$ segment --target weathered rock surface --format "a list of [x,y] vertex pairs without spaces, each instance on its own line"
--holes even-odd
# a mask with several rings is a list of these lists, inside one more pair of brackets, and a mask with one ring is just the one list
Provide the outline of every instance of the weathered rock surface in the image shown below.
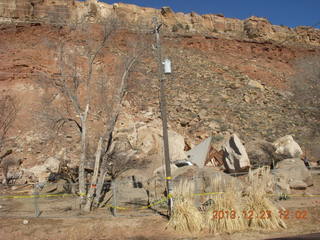
[[276,180],[275,183],[275,192],[278,193],[283,194],[281,193],[287,194],[291,194],[291,189],[287,179],[285,178],[277,177],[277,175],[275,175]]
[[[149,123],[139,122],[134,121],[134,117],[124,113],[119,117],[119,119],[116,127],[115,138],[119,138],[123,141],[129,142],[132,147],[137,150],[144,155],[160,154],[160,156],[163,156],[163,149],[162,126],[161,121],[157,120],[150,121]],[[184,151],[185,145],[184,137],[171,129],[169,129],[168,133],[169,141],[169,145],[170,159],[173,163],[173,161],[186,159],[186,155]]]
[[[216,170],[212,168],[199,168],[195,166],[187,166],[176,169],[173,174],[174,185],[179,183],[181,181],[187,180],[195,182],[195,191],[198,193],[211,192],[213,191],[212,187],[215,180],[221,183],[220,189],[227,187],[234,178],[223,172]],[[163,194],[166,188],[166,183],[163,176],[156,176],[149,179],[145,185],[147,190],[148,188],[151,195],[149,196],[153,197]],[[243,186],[239,180],[238,187],[240,188]]]
[[[156,176],[163,176],[161,177],[165,178],[165,166],[161,166],[155,170],[153,174]],[[171,172],[171,174],[175,175],[177,170],[180,169],[174,164],[170,164]]]
[[144,187],[143,183],[139,184],[138,184],[129,177],[130,178],[124,178],[118,181],[116,181],[116,192],[117,204],[118,206],[122,206],[126,204],[134,203],[136,204],[137,202],[144,205],[147,205],[148,201],[148,195],[146,190]]
[[37,165],[31,168],[25,169],[23,169],[26,175],[30,175],[30,174],[37,178],[39,182],[45,182],[50,174],[51,173],[56,173],[59,171],[60,161],[57,159],[53,157],[49,157],[42,165]]
[[248,86],[252,88],[256,88],[262,90],[264,89],[263,85],[257,81],[253,80],[251,80],[248,82]]
[[279,138],[272,144],[275,146],[276,150],[276,154],[280,154],[287,157],[288,158],[297,158],[301,157],[302,153],[303,153],[301,148],[298,143],[294,141],[293,137],[290,135]]
[[250,167],[250,161],[248,155],[244,146],[239,138],[236,134],[233,134],[225,144],[223,147],[224,153],[223,161],[227,172],[236,172],[247,171]]
[[193,148],[186,153],[188,160],[194,164],[201,168],[205,167],[206,162],[208,157],[211,146],[212,139],[213,138],[209,137],[198,145]]
[[286,159],[279,162],[277,164],[275,168],[272,172],[275,175],[277,182],[287,183],[292,189],[304,189],[309,186],[313,186],[313,181],[311,173],[307,168],[302,160],[298,158],[295,158],[291,159]]
[[72,0],[64,1],[60,0],[56,1],[43,0],[45,1],[25,0],[20,1],[14,0],[0,0],[0,22],[8,22],[12,21],[16,22],[25,21],[37,22],[38,21],[56,24],[64,24],[68,22],[77,22],[83,19],[92,22],[98,22],[105,18],[112,13],[116,13],[125,22],[133,27],[142,24],[145,26],[151,26],[153,16],[161,16],[164,23],[164,28],[166,32],[172,32],[182,34],[205,34],[227,38],[231,38],[243,39],[244,37],[250,40],[265,42],[266,41],[285,42],[315,45],[320,46],[320,30],[309,27],[298,27],[293,29],[283,26],[272,25],[267,19],[253,16],[247,19],[243,20],[227,18],[220,14],[215,14],[199,15],[193,12],[189,14],[178,13],[174,13],[170,7],[164,7],[159,10],[148,8],[139,7],[134,5],[119,3],[112,5],[96,1],[78,1]]
[[274,145],[271,143],[266,141],[260,140],[256,141],[252,141],[245,144],[245,147],[251,164],[253,168],[264,166],[270,166],[270,167],[276,164],[280,159],[278,159],[275,153],[276,149]]
[[46,183],[44,187],[41,189],[41,193],[54,193],[56,194],[61,193],[65,193],[70,191],[71,189],[71,185],[68,184],[66,180],[62,179],[59,179],[57,182],[53,183]]

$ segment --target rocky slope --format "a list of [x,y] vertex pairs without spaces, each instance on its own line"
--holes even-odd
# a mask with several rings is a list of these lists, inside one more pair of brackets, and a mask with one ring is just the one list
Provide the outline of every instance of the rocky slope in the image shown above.
[[[17,96],[22,102],[17,120],[10,134],[17,137],[11,146],[15,151],[14,158],[23,159],[23,167],[28,168],[37,164],[41,164],[51,156],[76,164],[79,152],[79,135],[70,128],[67,134],[58,136],[54,142],[48,142],[45,136],[48,130],[41,128],[34,116],[39,109],[43,91],[37,82],[39,71],[54,74],[57,70],[56,49],[49,45],[60,39],[66,40],[71,48],[79,48],[78,36],[68,35],[67,25],[73,25],[83,19],[87,22],[99,23],[111,13],[115,13],[122,21],[122,29],[115,33],[95,65],[115,76],[116,70],[111,66],[120,59],[118,50],[129,51],[131,46],[126,40],[144,38],[148,47],[144,56],[131,72],[121,113],[117,122],[115,136],[142,152],[142,157],[154,160],[153,170],[161,165],[161,140],[159,104],[158,96],[159,86],[157,62],[153,51],[152,20],[155,15],[164,23],[161,37],[164,56],[171,58],[173,65],[173,74],[166,76],[169,118],[172,139],[171,148],[176,159],[183,157],[183,152],[212,134],[217,143],[236,131],[245,142],[255,139],[273,140],[284,135],[291,134],[305,147],[319,144],[319,135],[315,134],[310,139],[310,133],[314,133],[319,120],[302,114],[291,90],[291,77],[298,71],[294,62],[305,57],[320,55],[320,30],[307,27],[292,28],[271,25],[266,19],[255,17],[243,20],[225,18],[221,15],[206,15],[174,13],[168,6],[158,10],[123,4],[110,5],[93,1],[79,2],[71,0],[67,1],[36,1],[32,0],[16,1],[0,0],[0,89],[3,93]],[[117,86],[117,79],[112,77],[111,86]]]

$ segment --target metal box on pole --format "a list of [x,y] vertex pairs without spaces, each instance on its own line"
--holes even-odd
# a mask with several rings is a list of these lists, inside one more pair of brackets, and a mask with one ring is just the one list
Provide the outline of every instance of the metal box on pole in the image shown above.
[[162,63],[164,66],[164,73],[167,74],[171,74],[171,61],[169,59],[165,59]]

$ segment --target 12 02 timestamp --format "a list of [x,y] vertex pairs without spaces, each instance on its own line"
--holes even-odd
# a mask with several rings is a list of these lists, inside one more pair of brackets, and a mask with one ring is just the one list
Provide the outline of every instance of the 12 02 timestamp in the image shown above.
[[276,215],[282,219],[287,219],[291,218],[300,219],[306,219],[308,215],[308,214],[307,210],[297,210],[293,211],[287,210],[280,210],[276,212],[269,210],[263,210],[259,211],[251,210],[243,210],[242,212],[238,212],[234,210],[228,211],[230,210],[213,210],[213,214],[212,218],[215,219],[236,219],[242,217],[246,219],[269,219]]

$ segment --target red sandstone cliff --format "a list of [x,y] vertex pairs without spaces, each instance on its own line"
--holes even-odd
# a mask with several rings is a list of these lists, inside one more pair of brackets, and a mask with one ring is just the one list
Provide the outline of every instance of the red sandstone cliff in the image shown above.
[[188,34],[192,35],[197,34],[222,37],[222,38],[257,41],[263,42],[267,41],[285,44],[301,44],[307,46],[320,46],[320,30],[310,27],[303,27],[289,28],[285,26],[272,25],[266,18],[253,17],[243,20],[230,18],[226,18],[220,14],[215,14],[199,15],[193,12],[188,14],[180,13],[175,13],[168,7],[164,7],[159,10],[157,9],[139,7],[135,5],[124,4],[120,3],[111,5],[93,0],[88,0],[85,2],[80,2],[73,0],[0,0],[0,22],[10,21],[19,23],[27,21],[34,22],[43,22],[55,24],[65,24],[83,20],[97,22],[106,17],[112,12],[116,12],[119,17],[125,22],[132,27],[150,26],[152,22],[152,18],[156,16],[162,19],[165,24],[166,33],[181,34]]

